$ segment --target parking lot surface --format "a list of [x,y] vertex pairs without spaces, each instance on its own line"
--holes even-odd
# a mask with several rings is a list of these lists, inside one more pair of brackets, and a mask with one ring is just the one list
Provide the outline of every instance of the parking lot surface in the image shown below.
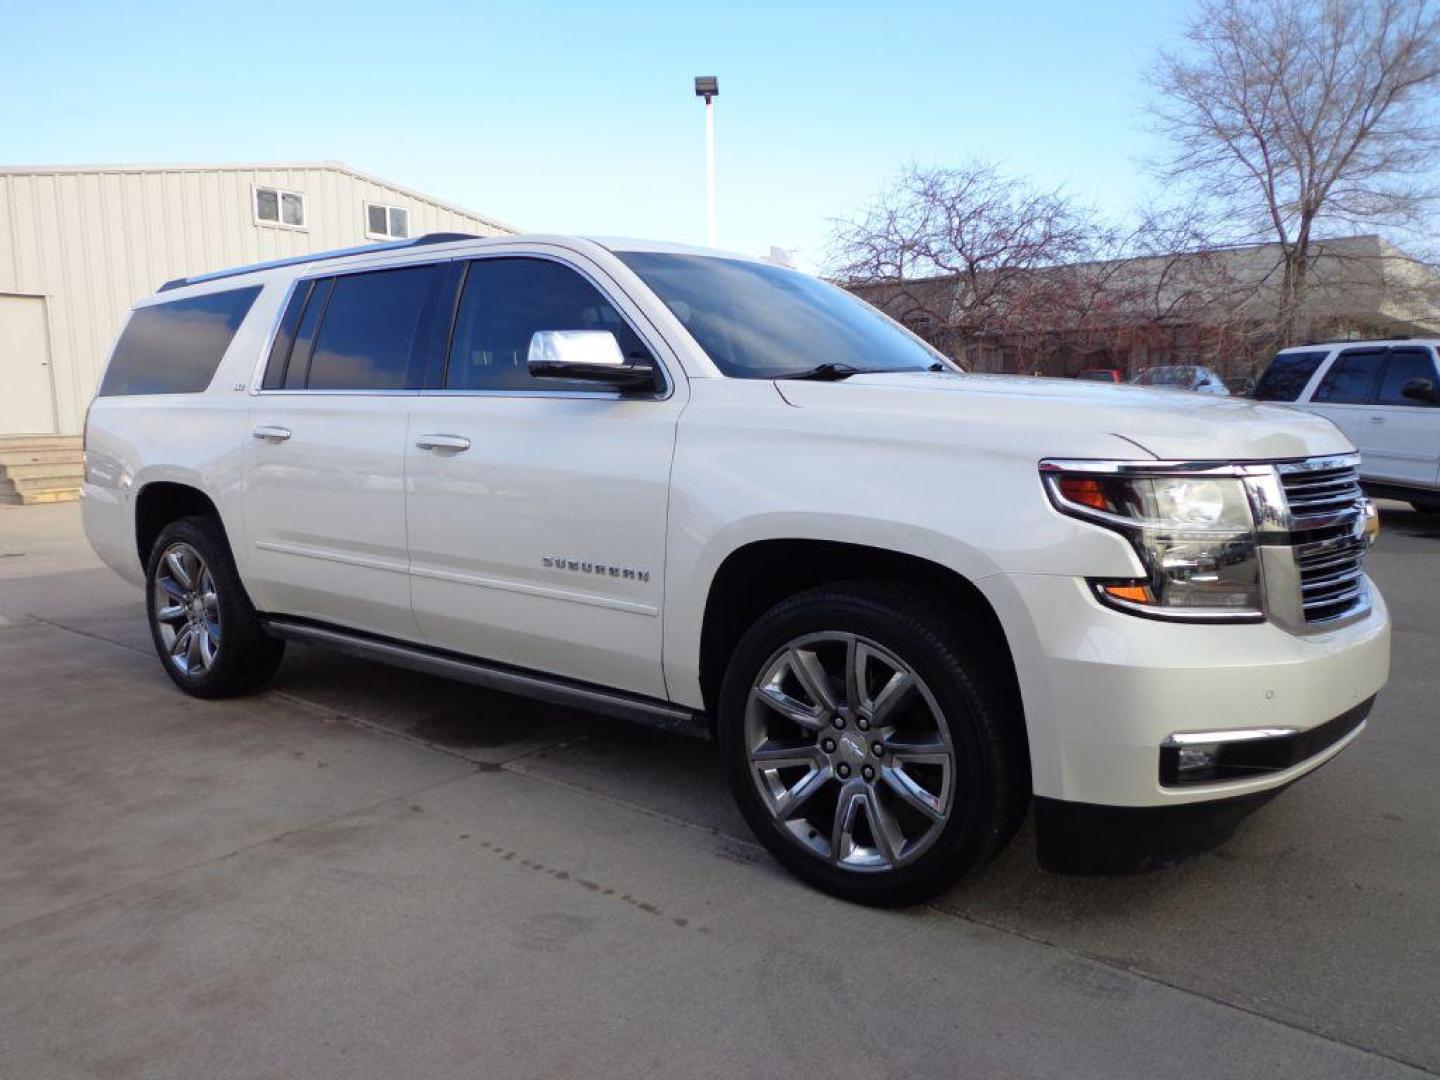
[[737,1076],[1400,1077],[1440,1071],[1440,519],[1394,505],[1370,564],[1396,619],[1394,676],[1358,743],[1253,816],[1227,846],[1169,871],[1128,878],[1060,878],[1036,870],[1028,828],[998,861],[925,908],[885,913],[842,904],[791,881],[747,836],[705,744],[294,646],[271,690],[246,700],[200,703],[174,690],[151,652],[140,594],[100,565],[85,546],[75,505],[0,509],[0,1077],[526,1077]]

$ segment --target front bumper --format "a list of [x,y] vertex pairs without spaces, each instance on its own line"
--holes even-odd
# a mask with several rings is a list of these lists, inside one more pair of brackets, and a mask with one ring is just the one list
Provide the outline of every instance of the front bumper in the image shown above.
[[[1248,794],[1166,806],[1142,807],[1117,807],[1044,798],[1035,799],[1037,858],[1042,869],[1059,874],[1127,874],[1171,865],[1225,842],[1244,818],[1282,790],[1283,786]],[[1293,764],[1304,764],[1312,758],[1323,764],[1335,755],[1324,751],[1352,740],[1362,728],[1373,704],[1372,698],[1298,737],[1282,737],[1271,744],[1277,758],[1294,756]],[[1316,746],[1314,754],[1303,753]]]
[[1034,791],[1038,799],[1105,807],[1160,808],[1257,795],[1278,790],[1333,757],[1358,736],[1360,727],[1289,765],[1243,778],[1178,786],[1161,783],[1161,747],[1173,734],[1257,728],[1315,729],[1371,700],[1388,679],[1390,626],[1384,599],[1372,586],[1372,611],[1353,623],[1320,633],[1296,636],[1270,623],[1242,625],[1195,625],[1142,619],[1101,606],[1081,579],[1056,575],[1000,575],[979,582],[1007,630],[1025,707]]

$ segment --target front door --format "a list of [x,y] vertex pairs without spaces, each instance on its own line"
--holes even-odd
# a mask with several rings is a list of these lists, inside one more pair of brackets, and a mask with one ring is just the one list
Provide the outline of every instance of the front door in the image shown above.
[[245,447],[246,583],[258,608],[272,613],[304,617],[404,639],[419,639],[410,605],[403,473],[409,406],[422,379],[439,303],[441,267],[425,265],[339,275],[300,283],[286,313],[251,413],[252,430]]
[[676,427],[687,386],[672,375],[663,393],[628,398],[587,384],[531,378],[526,365],[530,338],[537,330],[611,330],[626,353],[659,351],[634,331],[636,313],[617,291],[602,292],[600,273],[546,258],[502,256],[467,261],[441,387],[414,398],[405,453],[413,604],[419,628],[432,646],[653,696],[665,696],[660,653],[668,484]]

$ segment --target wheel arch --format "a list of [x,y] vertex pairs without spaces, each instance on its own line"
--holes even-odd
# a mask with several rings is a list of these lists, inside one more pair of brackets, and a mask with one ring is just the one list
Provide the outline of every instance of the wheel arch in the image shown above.
[[139,486],[135,496],[134,524],[136,551],[142,568],[147,565],[154,542],[166,525],[181,518],[193,516],[211,516],[216,520],[224,540],[233,552],[223,518],[215,501],[199,487],[192,483],[177,479],[153,479]]
[[700,633],[698,667],[701,691],[706,710],[713,717],[728,660],[744,631],[765,611],[787,597],[828,582],[861,579],[895,580],[919,586],[976,620],[1008,687],[1013,691],[1018,715],[1024,716],[1013,652],[1002,620],[983,592],[965,575],[933,559],[892,549],[847,541],[812,538],[770,538],[748,542],[729,553],[717,567],[706,592]]

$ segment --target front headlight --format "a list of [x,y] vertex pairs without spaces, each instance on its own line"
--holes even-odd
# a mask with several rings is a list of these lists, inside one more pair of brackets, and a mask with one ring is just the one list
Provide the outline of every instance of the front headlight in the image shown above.
[[1090,584],[1102,602],[1129,612],[1161,618],[1198,621],[1259,621],[1265,618],[1257,540],[1246,490],[1240,477],[1197,472],[1127,471],[1128,466],[1099,463],[1042,462],[1041,472],[1047,493],[1055,507],[1063,513],[1107,527],[1125,536],[1136,550],[1147,576],[1133,580],[1093,579]]

